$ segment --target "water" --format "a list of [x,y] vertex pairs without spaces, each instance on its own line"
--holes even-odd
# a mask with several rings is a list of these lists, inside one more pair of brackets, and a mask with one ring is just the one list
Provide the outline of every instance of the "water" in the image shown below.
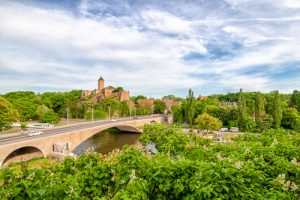
[[94,151],[104,154],[106,154],[118,148],[118,149],[122,149],[122,146],[127,145],[137,145],[139,144],[139,140],[140,134],[119,131],[118,129],[110,129],[98,133],[84,142],[74,150],[74,153],[78,155],[84,152],[91,147],[94,148]]

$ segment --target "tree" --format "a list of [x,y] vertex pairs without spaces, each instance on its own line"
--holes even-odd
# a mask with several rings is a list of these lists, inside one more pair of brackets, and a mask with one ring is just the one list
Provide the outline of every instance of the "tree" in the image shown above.
[[154,113],[157,114],[163,114],[167,107],[166,108],[166,104],[165,102],[160,100],[156,100],[154,104]]
[[113,92],[117,92],[124,91],[123,87],[117,87],[113,89]]
[[43,104],[45,104],[48,108],[52,109],[58,114],[61,116],[64,116],[66,112],[67,107],[66,104],[66,98],[64,93],[60,92],[47,92],[43,94],[42,93],[41,97]]
[[90,120],[91,118],[92,120],[92,113],[94,116],[93,115],[94,119],[105,119],[106,117],[106,112],[102,110],[94,110],[94,113],[91,112],[93,111],[88,111],[86,114],[86,119]]
[[239,96],[238,103],[238,108],[239,118],[238,116],[239,126],[240,130],[243,131],[245,120],[247,114],[247,110],[246,99],[244,93],[241,92]]
[[4,98],[0,96],[0,131],[4,130],[2,129],[7,129],[11,127],[11,123],[14,122],[18,121],[19,119],[17,111],[14,109],[13,108],[10,102]]
[[176,101],[180,101],[183,99],[181,97],[177,97],[174,95],[169,95],[165,96],[161,99],[170,99]]
[[296,108],[287,108],[283,110],[283,114],[282,118],[281,125],[283,128],[295,130],[300,131],[300,115]]
[[244,120],[244,124],[243,129],[244,131],[248,131],[250,132],[254,131],[257,126],[257,125],[254,119],[250,116],[246,116]]
[[13,108],[17,110],[19,114],[20,120],[25,121],[29,119],[32,119],[36,118],[36,110],[40,103],[39,97],[33,92],[29,91],[16,91],[18,92],[13,92],[5,94],[4,97],[5,98],[12,104]]
[[183,110],[181,105],[174,105],[172,106],[173,122],[179,124],[180,124],[184,123],[184,119]]
[[[219,118],[223,123],[224,126],[229,126],[230,121],[232,125],[237,122],[238,116],[238,111],[236,107],[232,106],[219,106],[218,109],[213,112],[212,111],[212,116]],[[235,126],[230,126],[233,127]]]
[[126,101],[121,101],[119,104],[119,116],[129,116],[130,112],[130,109],[128,104],[131,103]]
[[62,111],[61,114],[66,117],[66,109],[69,108],[69,116],[72,118],[78,118],[80,114],[80,111],[82,104],[80,104],[81,99],[82,95],[82,90],[71,90],[73,91],[63,93],[65,97],[64,100],[64,104],[66,104],[62,107]]
[[44,123],[57,123],[61,120],[60,119],[57,113],[54,112],[54,110],[50,109],[42,115],[40,121]]
[[186,114],[186,120],[190,127],[192,127],[193,122],[195,113],[195,99],[193,91],[190,89],[189,88],[189,93],[186,99],[186,110],[185,108]]
[[195,120],[196,127],[200,129],[206,134],[213,130],[219,130],[222,126],[222,121],[217,118],[214,117],[209,115],[207,113],[203,113],[205,114],[199,115]]
[[136,103],[138,99],[147,99],[147,97],[142,95],[138,95],[138,96],[135,97],[135,96],[130,97],[131,101],[135,102]]
[[279,128],[281,123],[282,117],[282,102],[281,97],[278,91],[275,91],[273,94],[274,97],[273,98],[272,110],[273,122],[273,127],[275,128]]
[[293,92],[289,106],[291,107],[295,107],[300,113],[300,91],[296,90],[294,91]]
[[40,119],[42,115],[49,110],[49,108],[43,104],[43,105],[38,106],[36,110],[36,115],[39,116]]
[[259,92],[256,94],[255,103],[255,121],[257,125],[259,130],[261,131],[262,129],[262,125],[263,115],[265,115],[265,101],[266,101],[263,95]]

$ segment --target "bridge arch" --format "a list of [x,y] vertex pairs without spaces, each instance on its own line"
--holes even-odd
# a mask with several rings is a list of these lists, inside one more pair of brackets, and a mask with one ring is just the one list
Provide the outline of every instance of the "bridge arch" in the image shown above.
[[7,154],[3,161],[1,162],[0,163],[0,167],[6,166],[10,163],[13,162],[17,162],[29,160],[35,158],[41,157],[45,157],[45,153],[39,148],[34,146],[23,146]]
[[74,152],[78,147],[89,139],[93,137],[95,135],[101,132],[112,128],[116,128],[122,131],[135,133],[139,134],[143,131],[140,130],[136,127],[128,125],[117,125],[117,124],[115,125],[107,126],[104,128],[97,129],[93,131],[90,135],[82,140],[78,143],[77,144],[73,144],[70,150],[72,151],[70,152]]

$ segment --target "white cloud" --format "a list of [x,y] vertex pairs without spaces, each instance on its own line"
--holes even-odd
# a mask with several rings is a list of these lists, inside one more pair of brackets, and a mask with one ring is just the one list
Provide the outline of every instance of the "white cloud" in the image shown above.
[[[167,11],[162,8],[141,7],[139,11],[126,16],[122,15],[118,16],[111,13],[98,15],[89,9],[96,9],[109,10],[108,5],[96,0],[93,8],[89,2],[82,1],[78,8],[80,16],[74,14],[69,10],[52,10],[9,2],[5,2],[0,5],[0,70],[4,73],[0,74],[0,92],[37,87],[37,88],[92,89],[96,87],[96,80],[101,74],[106,80],[107,85],[119,85],[131,90],[133,94],[143,93],[149,95],[161,96],[172,91],[186,90],[190,88],[200,88],[205,85],[205,91],[213,91],[218,88],[233,89],[243,88],[247,90],[272,90],[274,85],[269,75],[274,70],[284,71],[284,67],[277,64],[300,60],[300,41],[299,37],[300,29],[297,25],[300,21],[300,17],[295,14],[288,13],[276,17],[269,15],[263,16],[254,14],[247,17],[238,17],[230,13],[228,18],[219,17],[217,13],[207,10],[205,18],[189,17],[183,17]],[[261,65],[268,65],[264,72],[256,76],[242,74],[246,71]],[[249,0],[235,0],[230,2],[238,9],[244,5],[253,3]],[[195,61],[187,61],[182,58],[191,53],[202,56]],[[218,56],[218,50],[228,52],[229,56]],[[294,1],[286,0],[285,7],[293,4],[297,6]],[[5,81],[15,77],[19,77],[17,82]],[[126,3],[122,3],[121,8],[130,9]],[[233,43],[239,44],[241,47],[231,47]],[[210,78],[210,74],[219,79]],[[275,5],[279,7],[278,0]]]
[[246,91],[256,91],[267,92],[271,90],[270,86],[269,88],[270,81],[267,77],[259,76],[242,75],[232,74],[225,74],[220,80],[218,83],[228,88],[231,88],[237,91],[241,88],[245,90]]
[[283,0],[282,3],[283,5],[289,8],[300,8],[300,1],[298,0]]
[[144,20],[144,24],[147,28],[161,31],[166,33],[185,34],[189,34],[192,32],[192,28],[188,22],[168,13],[159,11],[151,10],[145,10],[147,11],[142,11],[141,15],[143,20]]
[[[12,3],[8,3],[0,6],[0,26],[1,32],[0,45],[9,50],[14,49],[13,55],[7,55],[7,51],[0,51],[0,60],[2,69],[8,68],[16,73],[23,73],[29,76],[38,76],[42,73],[52,77],[53,84],[42,79],[35,83],[27,80],[31,78],[25,78],[23,84],[29,87],[33,85],[41,87],[47,85],[53,87],[63,87],[67,89],[74,88],[77,80],[93,80],[93,82],[81,83],[79,87],[83,89],[94,87],[98,76],[102,75],[107,79],[109,84],[120,85],[132,90],[142,92],[145,88],[149,93],[160,90],[166,91],[170,88],[180,88],[193,87],[203,83],[194,78],[186,78],[188,73],[192,71],[188,66],[183,65],[181,57],[191,51],[205,52],[202,40],[195,38],[171,38],[148,32],[144,32],[128,27],[116,27],[103,21],[84,18],[78,18],[66,12],[51,10],[46,10]],[[155,11],[155,17],[151,19],[153,23],[152,28],[161,23],[167,27],[166,23],[180,22],[176,17]],[[185,24],[182,20],[182,25],[172,29],[170,23],[169,30],[174,31],[180,31]],[[63,77],[71,83],[61,85],[61,81],[55,81]],[[159,16],[164,18],[161,22]]]

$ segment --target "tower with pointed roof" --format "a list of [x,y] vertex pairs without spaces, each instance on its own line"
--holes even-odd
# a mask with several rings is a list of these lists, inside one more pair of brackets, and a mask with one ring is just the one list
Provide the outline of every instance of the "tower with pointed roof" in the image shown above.
[[98,92],[99,92],[103,91],[101,90],[104,89],[104,80],[102,76],[100,76],[100,78],[98,80]]

